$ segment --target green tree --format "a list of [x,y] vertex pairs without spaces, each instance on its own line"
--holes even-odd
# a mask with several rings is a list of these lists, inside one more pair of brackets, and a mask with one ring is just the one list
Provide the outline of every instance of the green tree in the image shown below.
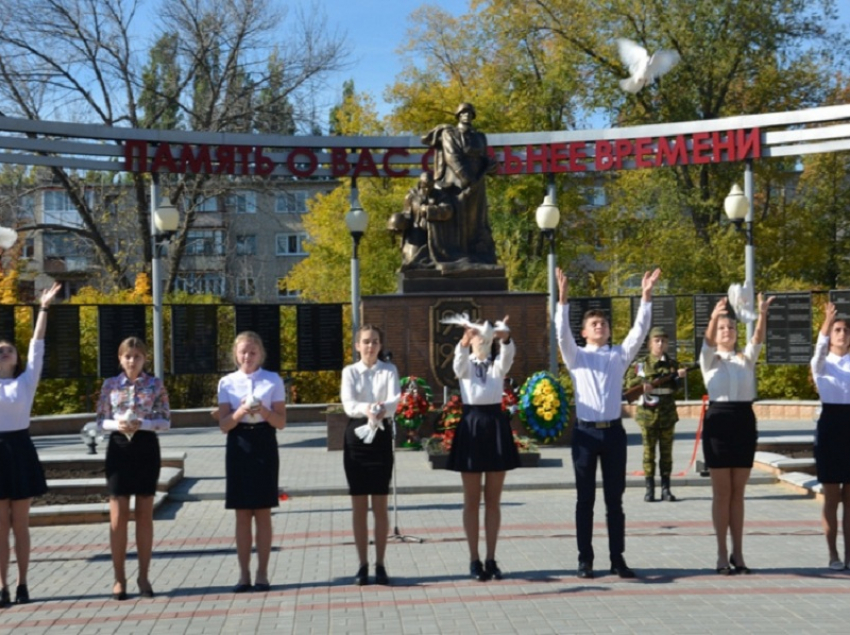
[[[0,114],[35,119],[70,119],[109,126],[172,128],[185,124],[189,129],[217,132],[250,131],[277,121],[289,103],[295,123],[308,129],[314,122],[307,119],[314,90],[328,73],[340,69],[347,54],[345,40],[329,30],[322,11],[287,9],[279,0],[176,0],[160,6],[161,23],[168,25],[148,52],[137,48],[136,25],[141,18],[135,4],[116,0],[100,0],[72,5],[46,0],[11,0],[3,6],[8,15],[15,15],[0,31]],[[149,266],[152,251],[149,228],[148,176],[135,173],[126,179],[132,184],[132,231],[115,239],[110,211],[86,195],[85,178],[56,166],[50,168],[50,180],[64,188],[81,219],[78,227],[61,227],[32,223],[27,229],[60,230],[72,233],[98,258],[108,282],[115,288],[131,288],[136,272]],[[165,192],[186,211],[175,247],[170,253],[172,281],[183,253],[186,233],[193,227],[195,201],[206,185],[205,178],[180,178],[174,175],[162,179]]]

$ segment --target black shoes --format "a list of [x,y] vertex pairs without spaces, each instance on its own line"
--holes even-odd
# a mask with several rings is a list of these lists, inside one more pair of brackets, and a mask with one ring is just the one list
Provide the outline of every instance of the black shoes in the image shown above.
[[494,559],[486,559],[484,567],[485,573],[491,578],[497,580],[502,580],[502,573]]
[[594,576],[592,562],[579,561],[578,565],[577,574],[576,574],[578,578],[587,579],[592,579]]
[[149,582],[145,583],[140,579],[138,579],[137,582],[139,589],[139,593],[140,597],[149,599],[154,597],[155,595],[151,585]]
[[367,565],[363,565],[359,568],[354,580],[354,584],[360,586],[368,585],[368,563]]
[[644,502],[655,502],[655,483],[654,478],[645,478],[645,491]]
[[490,580],[490,575],[484,568],[480,560],[477,560],[470,563],[470,573],[472,577],[478,581],[483,582]]
[[730,565],[734,570],[736,574],[748,575],[754,572],[746,566],[737,564],[734,556],[730,556]]
[[376,565],[375,570],[375,584],[380,585],[389,585],[389,579],[385,567],[382,565]]
[[248,592],[252,590],[252,585],[249,583],[243,583],[241,582],[235,585],[233,589],[233,593],[239,594]]
[[7,587],[3,587],[0,591],[0,608],[5,608],[11,605],[11,601],[9,589]]
[[670,476],[661,478],[661,500],[669,502],[674,502],[678,499],[670,492]]
[[627,579],[636,577],[635,572],[629,568],[624,559],[620,558],[621,559],[612,562],[610,572],[619,576],[620,578]]
[[270,591],[271,587],[270,583],[266,582],[262,583],[256,582],[253,587],[253,590],[257,592],[266,592]]
[[128,599],[128,595],[126,591],[126,582],[116,581],[113,586],[112,599],[119,601],[123,601]]

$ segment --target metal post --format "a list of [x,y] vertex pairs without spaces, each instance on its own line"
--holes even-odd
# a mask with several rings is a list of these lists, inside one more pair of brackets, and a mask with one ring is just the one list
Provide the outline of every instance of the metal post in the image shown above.
[[[745,270],[745,281],[749,283],[749,287],[756,292],[755,285],[755,263],[753,230],[754,224],[754,185],[752,160],[748,159],[745,164],[744,187],[744,194],[748,202],[748,211],[745,219],[746,227]],[[748,342],[752,339],[756,323],[752,322],[746,325],[747,339]]]
[[154,373],[157,378],[164,379],[164,347],[163,324],[163,301],[159,252],[157,234],[154,218],[159,199],[158,179],[156,175],[152,175],[150,195],[151,200],[150,207],[150,225],[152,249],[151,276],[153,303],[153,340]]
[[[555,239],[555,229],[549,231],[549,252],[547,258],[548,293],[549,299],[549,370],[556,378],[558,374],[558,356],[557,337],[555,329],[555,315],[558,298],[555,272],[556,266]],[[553,205],[557,205],[557,192],[554,177],[548,179],[547,188],[547,193]]]
[[362,232],[351,232],[353,243],[353,249],[351,263],[351,294],[352,316],[352,359],[355,363],[358,358],[356,348],[356,340],[360,325],[360,276],[358,252],[358,248],[359,242],[362,236]]

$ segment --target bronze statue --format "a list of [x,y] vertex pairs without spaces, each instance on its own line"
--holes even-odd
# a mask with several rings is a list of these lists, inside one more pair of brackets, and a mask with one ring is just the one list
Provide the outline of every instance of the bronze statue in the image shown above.
[[[485,176],[494,172],[498,164],[488,155],[486,135],[473,129],[472,123],[476,114],[473,104],[461,103],[456,110],[457,126],[441,124],[422,137],[423,142],[435,150],[433,182],[429,176],[407,195],[404,214],[411,216],[411,226],[425,231],[425,235],[410,229],[402,268],[434,268],[444,271],[495,267],[497,263],[494,243],[489,222]],[[424,206],[443,210],[432,214],[409,211],[420,204],[413,199],[424,198]],[[427,259],[421,248],[423,244],[428,244]],[[419,224],[412,218],[418,213]]]

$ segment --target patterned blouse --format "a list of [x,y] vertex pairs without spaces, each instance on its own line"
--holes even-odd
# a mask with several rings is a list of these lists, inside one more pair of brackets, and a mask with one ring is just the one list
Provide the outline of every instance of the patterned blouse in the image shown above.
[[98,426],[105,430],[118,430],[118,419],[137,419],[143,421],[140,430],[152,431],[169,429],[170,425],[170,409],[168,396],[162,381],[154,376],[141,373],[135,381],[130,381],[123,372],[119,375],[105,380],[102,389],[97,408],[97,418]]

